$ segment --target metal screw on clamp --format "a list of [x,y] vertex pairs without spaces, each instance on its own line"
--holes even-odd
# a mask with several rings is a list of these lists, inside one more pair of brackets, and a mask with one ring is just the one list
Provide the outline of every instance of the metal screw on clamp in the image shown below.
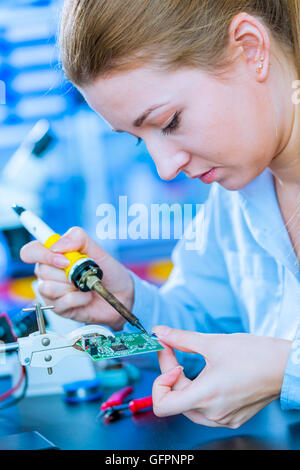
[[42,339],[42,342],[43,346],[47,347],[50,343],[50,339],[46,337]]
[[[27,308],[23,308],[22,311],[25,312],[34,312],[35,310],[37,322],[39,330],[39,332],[41,335],[46,333],[44,317],[43,312],[45,310],[53,310],[55,306],[43,306],[39,303],[38,302],[35,306]],[[49,367],[48,369],[47,367],[48,374],[51,375],[53,371],[51,367]],[[49,342],[45,341],[44,340],[43,345],[47,346],[51,342],[48,340]]]

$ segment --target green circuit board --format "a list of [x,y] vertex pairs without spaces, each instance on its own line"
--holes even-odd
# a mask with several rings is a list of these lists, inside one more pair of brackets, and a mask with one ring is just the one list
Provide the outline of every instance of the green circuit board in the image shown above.
[[102,336],[88,335],[80,340],[78,343],[95,361],[116,358],[120,358],[134,355],[159,351],[165,349],[158,342],[157,338],[153,334],[152,336],[142,333],[126,333],[122,334],[119,334],[115,336],[107,336],[109,337]]

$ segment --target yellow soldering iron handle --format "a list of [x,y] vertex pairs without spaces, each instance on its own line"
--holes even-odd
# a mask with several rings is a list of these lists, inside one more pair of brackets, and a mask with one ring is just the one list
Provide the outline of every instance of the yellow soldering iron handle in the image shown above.
[[[87,259],[89,258],[85,255],[75,251],[72,252],[64,253],[64,255],[70,262],[70,264],[64,270],[67,278],[69,279],[69,274],[71,269],[75,262],[76,262],[81,259]],[[48,238],[44,244],[45,249],[46,248],[50,248],[62,237],[58,234],[53,234]]]

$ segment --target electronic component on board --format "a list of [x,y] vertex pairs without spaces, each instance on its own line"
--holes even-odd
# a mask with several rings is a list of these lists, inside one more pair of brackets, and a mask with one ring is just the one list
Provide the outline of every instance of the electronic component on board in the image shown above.
[[[124,333],[110,337],[98,336],[93,339],[93,344],[83,349],[95,360],[109,359],[129,356],[139,354],[158,351],[164,349],[158,342],[157,338],[143,333]],[[77,343],[82,347],[83,339]]]

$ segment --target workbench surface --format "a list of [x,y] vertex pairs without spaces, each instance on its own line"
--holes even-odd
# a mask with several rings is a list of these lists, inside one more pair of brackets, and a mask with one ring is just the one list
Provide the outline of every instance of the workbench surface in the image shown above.
[[[194,424],[183,416],[177,416],[165,418],[158,418],[149,410],[134,417],[130,416],[109,424],[105,424],[96,419],[99,409],[99,402],[70,405],[65,404],[61,395],[27,397],[13,409],[4,410],[0,412],[0,437],[5,435],[29,431],[37,431],[61,449],[145,450],[175,450],[208,449],[300,449],[300,411],[282,412],[278,401],[272,403],[240,428],[236,430],[221,428],[209,428]],[[134,385],[134,398],[150,395],[153,381],[156,376],[152,371],[144,370],[140,381]],[[113,390],[107,390],[104,397],[109,396]]]

